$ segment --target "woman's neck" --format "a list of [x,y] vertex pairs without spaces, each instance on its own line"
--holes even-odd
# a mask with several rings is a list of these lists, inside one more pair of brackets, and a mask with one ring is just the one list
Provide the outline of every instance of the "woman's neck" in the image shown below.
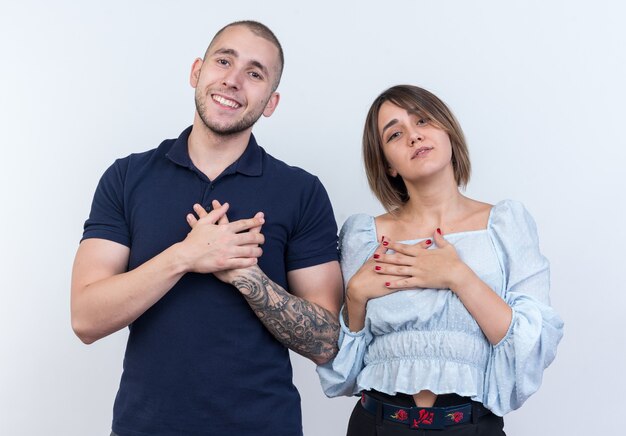
[[404,205],[399,208],[397,216],[401,221],[408,222],[417,222],[424,226],[437,228],[442,226],[447,221],[455,221],[461,214],[468,199],[461,194],[454,180],[446,182],[438,181],[431,183],[422,182],[413,184],[406,183],[409,199]]

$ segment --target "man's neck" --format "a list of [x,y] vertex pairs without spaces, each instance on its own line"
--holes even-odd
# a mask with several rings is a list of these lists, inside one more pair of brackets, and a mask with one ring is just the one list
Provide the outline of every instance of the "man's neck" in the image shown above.
[[190,158],[194,165],[211,180],[217,178],[222,172],[242,155],[246,148],[250,138],[251,132],[251,128],[239,133],[231,135],[223,135],[217,134],[209,129],[200,121],[195,120],[190,134],[188,140],[188,150]]

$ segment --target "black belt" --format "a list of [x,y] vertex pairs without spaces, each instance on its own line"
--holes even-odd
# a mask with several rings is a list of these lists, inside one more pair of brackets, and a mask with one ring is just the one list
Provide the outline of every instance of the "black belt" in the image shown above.
[[374,398],[368,394],[362,391],[361,398],[361,404],[365,410],[375,415],[378,413],[379,407],[382,408],[383,419],[393,422],[405,424],[414,429],[442,429],[445,427],[466,423],[471,421],[475,422],[481,417],[491,412],[479,403],[475,402],[470,402],[465,404],[446,407],[406,407],[389,404]]

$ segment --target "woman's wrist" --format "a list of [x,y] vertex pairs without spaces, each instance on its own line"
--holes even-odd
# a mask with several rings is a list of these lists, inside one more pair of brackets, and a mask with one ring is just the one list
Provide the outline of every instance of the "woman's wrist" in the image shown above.
[[354,292],[350,292],[350,286],[346,290],[346,300],[344,309],[346,316],[344,318],[344,322],[350,331],[355,332],[359,331],[364,327],[365,313],[365,308],[367,303],[367,299],[361,299],[355,296]]
[[461,261],[459,261],[457,265],[453,268],[453,272],[451,276],[451,280],[448,287],[452,291],[457,294],[467,288],[470,283],[477,278],[476,274],[473,271],[468,265]]
[[359,291],[355,291],[354,287],[350,286],[350,284],[349,283],[346,289],[346,302],[352,303],[354,305],[362,305],[364,306],[367,302],[367,297],[364,297],[357,292]]

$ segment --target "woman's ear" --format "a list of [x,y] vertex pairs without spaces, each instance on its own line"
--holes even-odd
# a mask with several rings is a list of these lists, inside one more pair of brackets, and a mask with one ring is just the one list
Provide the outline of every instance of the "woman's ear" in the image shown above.
[[393,178],[397,177],[398,175],[397,171],[391,167],[388,167],[387,169],[387,173]]

